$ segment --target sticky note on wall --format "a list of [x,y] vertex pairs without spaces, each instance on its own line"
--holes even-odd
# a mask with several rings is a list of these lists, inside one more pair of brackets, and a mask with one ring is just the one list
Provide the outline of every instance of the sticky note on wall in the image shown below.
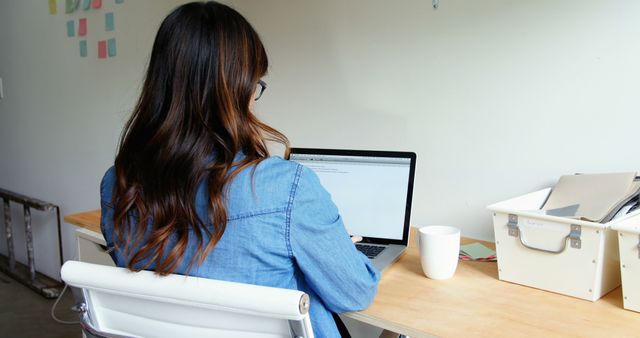
[[123,0],[115,0],[115,3],[117,4],[121,4],[125,1]]
[[82,57],[87,57],[88,53],[87,48],[87,40],[81,40],[79,41],[80,55]]
[[78,36],[86,36],[87,32],[87,19],[85,18],[81,18],[80,20],[79,18]]
[[75,25],[74,20],[71,20],[67,21],[67,36],[70,37],[74,37],[75,35]]
[[110,12],[105,14],[105,30],[108,31],[113,31],[114,29],[114,13],[112,12]]
[[92,0],[82,0],[82,9],[85,10],[89,10],[91,7]]
[[79,0],[66,0],[65,3],[65,13],[68,13],[66,14],[72,13],[76,10],[78,6]]
[[57,14],[57,1],[55,0],[50,0],[48,1],[49,7],[49,13],[53,15]]
[[115,38],[112,38],[107,41],[108,56],[111,57],[115,57],[116,55],[116,42]]
[[105,39],[104,40],[98,41],[98,58],[103,59],[107,57],[107,48]]
[[92,0],[92,6],[90,6],[94,9],[98,9],[102,7],[102,0]]

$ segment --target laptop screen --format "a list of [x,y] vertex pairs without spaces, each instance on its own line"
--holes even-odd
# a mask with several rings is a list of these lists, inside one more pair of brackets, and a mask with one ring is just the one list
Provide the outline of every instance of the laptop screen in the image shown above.
[[312,169],[318,176],[323,186],[327,189],[338,208],[348,232],[368,238],[402,241],[405,236],[405,223],[408,228],[415,159],[415,153],[361,151],[348,151],[293,148],[289,158]]

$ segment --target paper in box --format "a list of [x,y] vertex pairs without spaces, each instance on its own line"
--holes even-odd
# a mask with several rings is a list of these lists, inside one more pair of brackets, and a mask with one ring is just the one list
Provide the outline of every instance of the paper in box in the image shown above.
[[596,302],[596,300],[620,285],[620,268],[618,256],[618,245],[615,231],[610,229],[610,224],[606,224],[548,215],[541,209],[552,189],[548,188],[488,206],[489,210],[493,211],[493,218],[499,276],[500,280],[516,283]]

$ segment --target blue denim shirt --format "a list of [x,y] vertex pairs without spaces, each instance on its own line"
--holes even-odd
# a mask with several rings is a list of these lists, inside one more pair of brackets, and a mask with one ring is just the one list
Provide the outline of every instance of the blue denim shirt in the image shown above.
[[[202,264],[187,271],[187,266],[196,249],[195,243],[190,243],[183,263],[176,273],[214,279],[301,290],[309,295],[311,300],[310,315],[315,337],[340,337],[331,313],[340,313],[365,309],[370,303],[375,295],[380,274],[364,255],[356,250],[346,231],[341,217],[328,192],[322,187],[318,178],[313,171],[295,162],[284,160],[278,157],[272,157],[260,163],[255,169],[252,182],[252,168],[245,169],[230,183],[227,195],[228,224],[222,238]],[[112,166],[106,173],[101,184],[102,230],[109,248],[113,248],[114,241],[112,193],[115,181],[115,172]],[[207,221],[207,189],[204,183],[199,186],[195,203],[200,218]],[[126,266],[126,261],[119,251],[114,250],[111,255],[118,266]]]

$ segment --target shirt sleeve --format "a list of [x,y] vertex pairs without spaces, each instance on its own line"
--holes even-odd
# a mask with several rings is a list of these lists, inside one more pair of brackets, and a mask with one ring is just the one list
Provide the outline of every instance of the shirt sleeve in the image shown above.
[[114,216],[113,191],[116,179],[114,166],[111,166],[104,175],[101,181],[100,186],[101,221],[100,222],[101,231],[105,239],[107,250],[112,259],[116,264],[119,262],[114,245]]
[[356,249],[347,232],[338,211],[329,194],[322,186],[316,174],[308,168],[301,166],[298,170],[297,183],[293,185],[289,207],[289,238],[291,253],[310,287],[323,301],[329,310],[338,313],[361,310],[368,307],[376,293],[380,272],[372,265],[367,257]]

